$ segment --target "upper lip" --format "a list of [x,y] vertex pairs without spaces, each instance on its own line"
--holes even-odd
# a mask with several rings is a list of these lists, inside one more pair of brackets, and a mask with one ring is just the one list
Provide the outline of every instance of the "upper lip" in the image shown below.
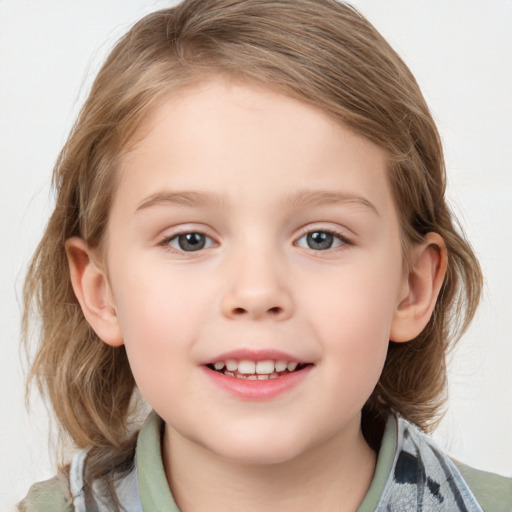
[[222,353],[206,360],[202,364],[204,365],[213,364],[220,361],[233,360],[239,360],[237,361],[245,360],[257,362],[270,360],[279,361],[296,362],[300,364],[308,364],[310,361],[304,359],[280,350],[270,349],[238,349]]

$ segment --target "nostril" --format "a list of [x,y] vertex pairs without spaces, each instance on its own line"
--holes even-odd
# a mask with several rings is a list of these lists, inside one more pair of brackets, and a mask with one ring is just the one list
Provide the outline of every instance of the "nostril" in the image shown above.
[[[282,308],[278,306],[274,306],[276,307],[272,307],[267,310],[267,313],[271,315],[278,315],[282,312]],[[240,307],[237,307],[233,309],[233,314],[236,315],[243,315],[248,313],[248,310],[244,308]]]

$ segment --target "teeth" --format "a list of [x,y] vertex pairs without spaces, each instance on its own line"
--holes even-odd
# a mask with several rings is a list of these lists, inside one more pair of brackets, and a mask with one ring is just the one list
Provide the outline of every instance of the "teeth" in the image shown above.
[[260,374],[261,375],[268,375],[274,372],[274,361],[270,360],[266,360],[268,361],[258,361],[256,364],[256,373]]
[[238,363],[238,372],[245,375],[254,374],[256,369],[256,362],[252,361],[243,360]]
[[286,370],[287,368],[287,364],[289,364],[285,361],[277,361],[275,364],[275,371],[277,372],[281,372]]
[[228,371],[233,372],[237,370],[238,368],[238,362],[235,360],[227,360],[225,364]]
[[291,372],[295,371],[299,364],[298,362],[280,360],[276,361],[270,360],[256,361],[244,360],[238,361],[233,359],[229,359],[225,361],[218,361],[213,364],[215,370],[220,371],[224,370],[224,374],[229,376],[251,380],[264,380],[277,378],[279,374],[286,371]]

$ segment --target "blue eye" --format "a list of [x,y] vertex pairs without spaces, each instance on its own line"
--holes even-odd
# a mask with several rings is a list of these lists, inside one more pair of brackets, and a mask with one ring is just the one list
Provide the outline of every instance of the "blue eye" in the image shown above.
[[318,230],[316,231],[312,231],[305,234],[296,242],[298,246],[320,251],[331,249],[346,244],[347,242],[341,235],[326,231]]
[[177,250],[185,252],[195,252],[212,246],[213,242],[211,238],[201,233],[193,232],[183,233],[176,235],[165,241],[165,244]]

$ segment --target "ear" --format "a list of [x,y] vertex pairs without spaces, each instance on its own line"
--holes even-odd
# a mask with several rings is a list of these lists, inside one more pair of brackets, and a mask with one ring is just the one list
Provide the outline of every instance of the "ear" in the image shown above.
[[95,252],[89,248],[85,241],[78,237],[74,237],[67,240],[65,245],[70,271],[71,282],[76,296],[87,321],[101,339],[110,346],[119,346],[123,344],[123,339],[120,328],[116,310],[107,275],[98,262]]
[[447,270],[448,258],[445,244],[441,236],[436,233],[430,233],[425,236],[425,241],[414,248],[411,260],[411,268],[404,281],[403,286],[396,310],[393,318],[390,335],[390,340],[396,342],[407,342],[418,336],[425,327],[430,319]]

